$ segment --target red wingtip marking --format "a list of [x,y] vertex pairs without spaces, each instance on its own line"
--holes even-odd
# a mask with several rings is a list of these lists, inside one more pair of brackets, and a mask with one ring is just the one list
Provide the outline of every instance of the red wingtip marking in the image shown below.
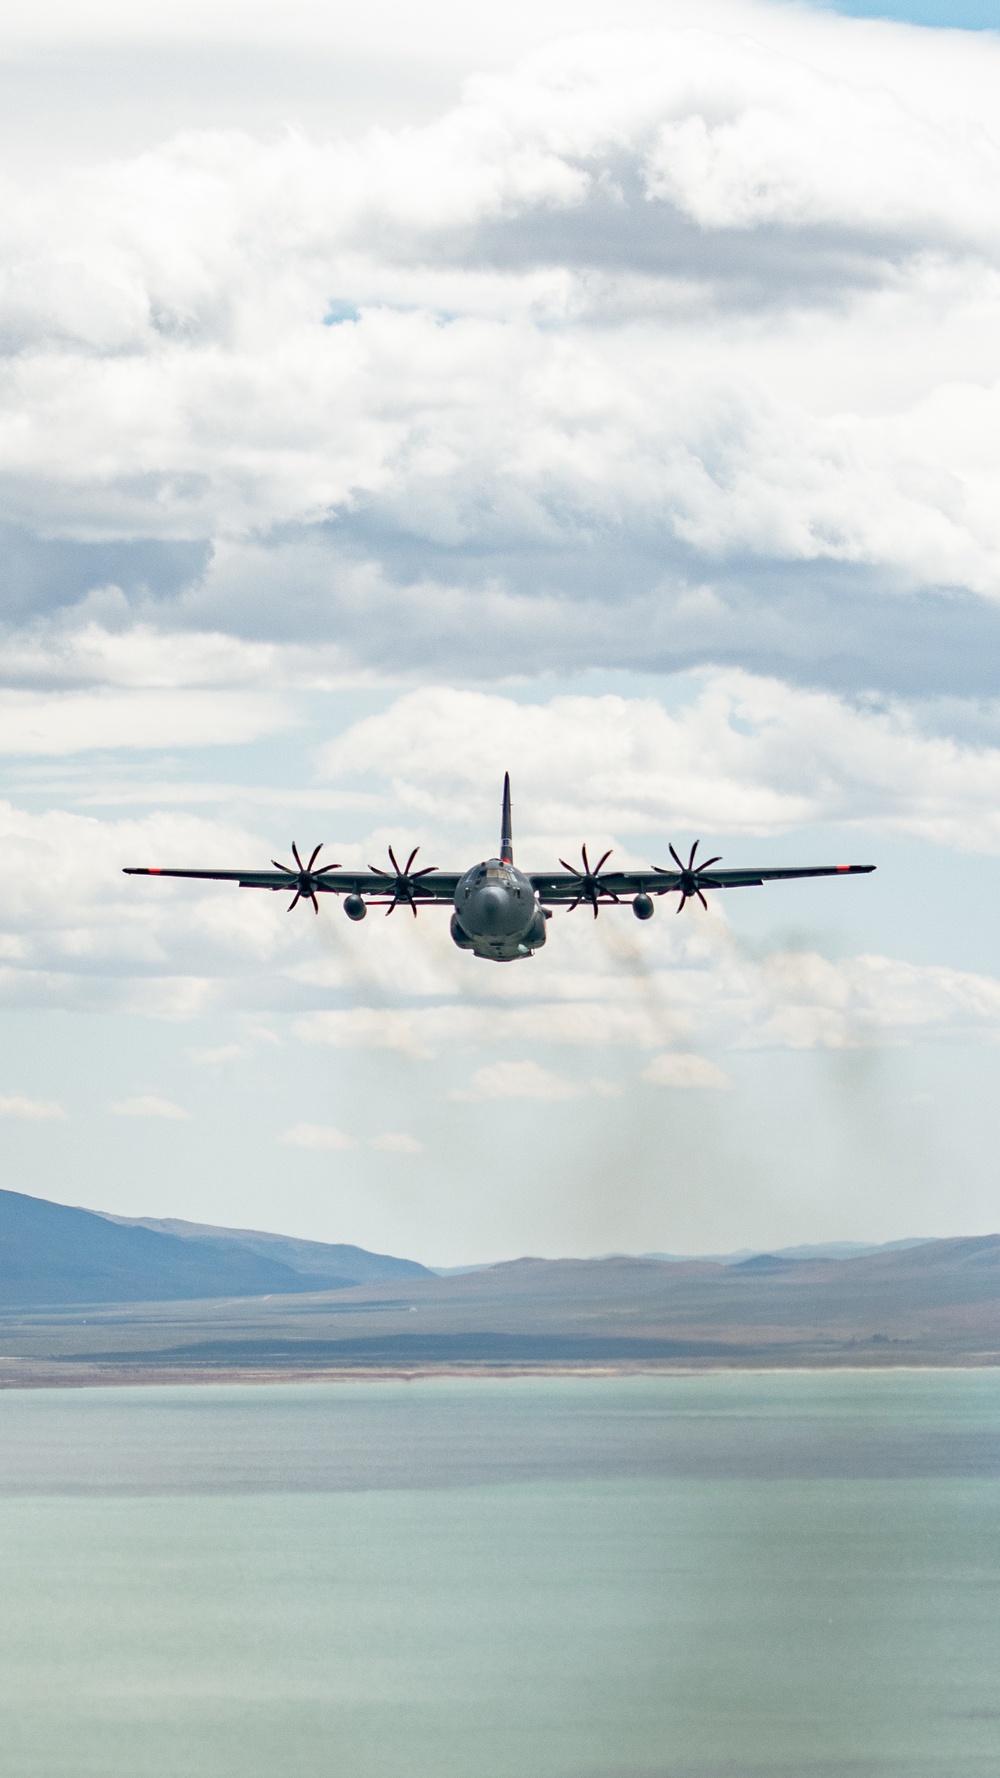
[[840,865],[836,867],[838,872],[848,872],[851,870],[851,866],[847,865]]
[[148,867],[146,874],[162,874],[162,867]]

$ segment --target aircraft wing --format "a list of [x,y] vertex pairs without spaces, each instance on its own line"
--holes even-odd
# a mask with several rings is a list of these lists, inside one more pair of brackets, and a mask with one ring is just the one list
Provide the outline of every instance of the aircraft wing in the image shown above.
[[[836,865],[829,866],[749,869],[695,868],[692,873],[683,873],[679,870],[625,871],[602,870],[597,880],[599,897],[622,898],[639,893],[658,895],[682,889],[682,877],[694,878],[696,888],[704,890],[762,885],[768,881],[868,873],[877,868],[872,865]],[[528,872],[529,879],[543,903],[559,903],[578,900],[582,878],[566,870],[547,873]]]
[[[838,865],[832,866],[744,869],[711,868],[694,872],[700,889],[760,886],[767,881],[867,873],[877,868],[872,865]],[[295,871],[263,870],[202,870],[159,867],[124,867],[124,874],[235,883],[239,886],[294,892],[300,876]],[[626,871],[603,870],[599,877],[599,894],[609,899],[642,893],[658,895],[682,889],[682,873],[676,870]],[[308,873],[314,892],[374,896],[391,893],[395,880],[389,872],[383,875],[369,869],[354,870],[327,867]],[[576,900],[580,892],[580,877],[569,871],[526,873],[543,903],[556,904]],[[461,873],[432,870],[409,883],[412,899],[429,903],[453,900]]]
[[[124,873],[174,878],[230,882],[242,886],[295,893],[301,875],[293,870],[195,870],[160,867],[124,867]],[[365,896],[391,895],[396,881],[391,872],[381,875],[369,869],[353,871],[336,868],[320,868],[308,874],[311,889],[317,893],[358,894]],[[411,880],[410,899],[421,902],[452,901],[461,873],[434,871]]]

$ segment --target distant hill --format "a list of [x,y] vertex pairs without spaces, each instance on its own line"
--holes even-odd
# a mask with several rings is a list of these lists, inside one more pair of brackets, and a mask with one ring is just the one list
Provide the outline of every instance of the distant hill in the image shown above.
[[[599,1256],[602,1260],[632,1259],[652,1260],[670,1264],[713,1264],[732,1267],[761,1257],[787,1259],[844,1259],[900,1251],[928,1244],[933,1237],[913,1237],[885,1243],[835,1242],[802,1245],[768,1250],[747,1248],[727,1252],[694,1255],[662,1251],[648,1251],[635,1255],[610,1253]],[[458,1266],[430,1268],[440,1278],[452,1278],[493,1269],[490,1262]],[[146,1226],[169,1226],[150,1223]]]
[[352,1246],[301,1241],[249,1231],[227,1230],[186,1223],[120,1219],[8,1191],[0,1191],[0,1308],[49,1305],[232,1298],[349,1289],[355,1286],[430,1276],[418,1263],[374,1254]]
[[932,1237],[913,1237],[885,1243],[837,1242],[799,1245],[765,1250],[745,1248],[729,1252],[698,1255],[651,1252],[642,1253],[639,1257],[674,1263],[689,1263],[695,1261],[708,1261],[724,1265],[734,1265],[763,1256],[787,1259],[845,1259],[898,1251],[928,1244]]
[[324,1289],[341,1287],[328,1281],[336,1277],[349,1285],[432,1275],[427,1268],[414,1261],[378,1254],[347,1244],[330,1244],[254,1230],[232,1229],[174,1219],[128,1219],[99,1212],[108,1221],[122,1227],[147,1229],[186,1241],[217,1246],[227,1250],[240,1249],[272,1260],[313,1281],[307,1288]]
[[[185,1280],[188,1298],[204,1290],[205,1301],[153,1301],[147,1271],[145,1304],[105,1290],[107,1306],[7,1309],[0,1352],[0,1386],[185,1379],[210,1374],[235,1378],[480,1369],[797,1367],[808,1366],[1000,1365],[1000,1235],[930,1241],[847,1257],[757,1255],[742,1263],[674,1262],[627,1256],[587,1260],[522,1259],[448,1277],[414,1271],[337,1290],[315,1290],[320,1274],[292,1274],[276,1262],[241,1249],[241,1232],[209,1237],[206,1246],[216,1259],[273,1268],[296,1280],[278,1291],[210,1296],[201,1278]],[[202,1254],[202,1239],[166,1235],[150,1229],[105,1224],[113,1237],[141,1238]],[[83,1212],[62,1212],[91,1224],[102,1221]]]
[[172,1220],[118,1218],[0,1190],[0,1387],[28,1382],[225,1374],[237,1376],[354,1370],[583,1366],[774,1366],[886,1364],[1000,1364],[1000,1235],[892,1243],[871,1251],[789,1251],[685,1260],[622,1255],[587,1260],[527,1258],[441,1276],[414,1262],[334,1244]]

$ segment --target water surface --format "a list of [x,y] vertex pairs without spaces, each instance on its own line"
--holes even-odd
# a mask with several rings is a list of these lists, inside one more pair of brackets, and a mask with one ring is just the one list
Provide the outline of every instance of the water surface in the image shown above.
[[1000,1375],[984,1372],[444,1381],[268,1387],[24,1392],[0,1396],[0,1770],[5,1778],[102,1778],[574,1778],[994,1778],[1000,1767]]

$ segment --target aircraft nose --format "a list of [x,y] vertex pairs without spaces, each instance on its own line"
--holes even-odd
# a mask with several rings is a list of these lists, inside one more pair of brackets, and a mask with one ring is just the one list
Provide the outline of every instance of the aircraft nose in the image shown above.
[[496,885],[482,888],[477,897],[477,922],[484,931],[494,931],[503,924],[507,898],[502,889]]

